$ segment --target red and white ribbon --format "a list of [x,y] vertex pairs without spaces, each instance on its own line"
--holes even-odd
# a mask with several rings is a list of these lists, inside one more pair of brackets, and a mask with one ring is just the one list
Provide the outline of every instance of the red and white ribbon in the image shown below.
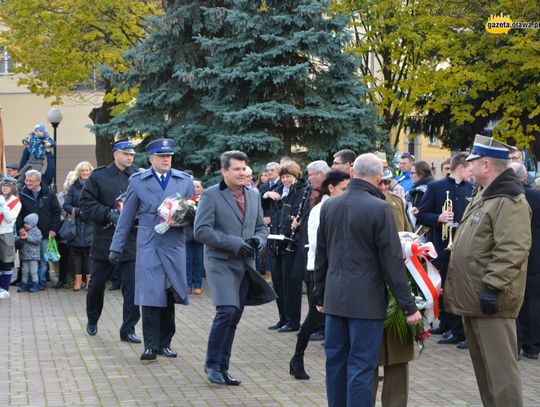
[[[439,315],[439,308],[438,303],[441,290],[441,277],[438,271],[429,260],[437,257],[437,253],[431,241],[422,245],[415,242],[402,242],[403,255],[405,260],[405,265],[422,292],[426,300],[426,311],[424,316],[429,324]],[[421,264],[421,259],[426,261],[427,272]]]

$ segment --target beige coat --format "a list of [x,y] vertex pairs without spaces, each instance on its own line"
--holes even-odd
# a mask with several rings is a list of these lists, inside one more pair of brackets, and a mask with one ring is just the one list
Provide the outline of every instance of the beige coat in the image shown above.
[[[385,329],[383,335],[379,356],[379,366],[400,364],[414,360],[414,343],[411,335],[404,344],[397,338],[392,335]],[[407,231],[412,231],[405,210],[405,206],[402,198],[390,192],[385,194],[386,200],[390,206],[396,222],[398,232]]]
[[503,318],[516,318],[523,302],[528,256],[531,244],[531,211],[524,195],[523,187],[511,169],[507,169],[494,180],[487,188],[475,191],[471,202],[467,208],[454,238],[454,245],[450,259],[445,289],[444,303],[446,310],[452,313],[469,317],[488,317],[481,311],[479,296],[486,285],[499,290],[498,305],[500,310],[492,317]]

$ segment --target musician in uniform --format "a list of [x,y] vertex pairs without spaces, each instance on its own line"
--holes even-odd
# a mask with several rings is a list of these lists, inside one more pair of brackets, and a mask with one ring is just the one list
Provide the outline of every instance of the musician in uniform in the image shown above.
[[[429,227],[428,240],[433,243],[438,255],[433,261],[434,266],[438,269],[441,275],[443,289],[445,284],[450,256],[449,243],[449,235],[443,241],[443,227],[451,223],[459,223],[468,204],[474,188],[470,181],[470,163],[466,161],[467,153],[459,153],[450,160],[450,174],[446,177],[428,184],[427,189],[421,202],[417,216],[417,223]],[[442,307],[439,317],[440,322],[439,327],[432,330],[432,334],[445,336],[437,343],[442,344],[453,344],[462,349],[467,349],[467,344],[463,328],[461,317],[450,313]],[[447,208],[443,208],[447,199],[453,204],[451,210],[442,210]],[[455,229],[447,229],[448,233],[454,233]],[[441,305],[443,296],[441,294]]]
[[270,250],[272,280],[273,286],[278,296],[277,303],[279,318],[278,322],[268,328],[280,332],[287,332],[298,331],[300,327],[302,291],[302,273],[292,273],[296,257],[298,237],[291,227],[292,222],[299,213],[307,185],[306,180],[302,179],[301,167],[295,161],[288,161],[280,166],[279,172],[282,185],[276,189],[265,194],[270,202],[271,225],[270,234],[285,236],[285,240],[270,240],[268,245]]

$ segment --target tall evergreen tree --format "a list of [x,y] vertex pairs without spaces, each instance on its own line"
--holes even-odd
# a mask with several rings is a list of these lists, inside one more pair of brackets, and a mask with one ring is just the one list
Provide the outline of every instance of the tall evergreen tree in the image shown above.
[[366,103],[366,89],[357,74],[358,61],[344,52],[348,39],[347,18],[329,13],[327,1],[301,0],[264,0],[260,1],[230,0],[224,2],[224,7],[213,7],[206,10],[209,21],[222,24],[227,35],[220,37],[198,36],[203,48],[209,52],[208,65],[196,73],[210,92],[203,105],[213,114],[207,147],[198,153],[211,158],[218,151],[237,149],[245,151],[254,160],[273,158],[280,154],[299,156],[298,152],[306,151],[305,159],[326,158],[337,149],[347,147],[357,151],[370,151],[386,140],[377,127],[378,121],[374,107]]
[[177,140],[176,166],[208,174],[219,168],[219,155],[225,150],[238,149],[245,151],[255,163],[261,164],[282,154],[291,155],[302,161],[329,157],[332,152],[346,147],[363,152],[385,145],[387,138],[380,132],[375,107],[366,103],[366,89],[358,75],[358,60],[344,52],[348,39],[346,17],[329,14],[327,1],[304,0],[300,1],[250,1],[226,0],[222,1],[170,1],[165,15],[154,22],[152,34],[126,55],[133,67],[119,79],[123,87],[140,86],[134,105],[118,116],[107,127],[108,132],[145,135],[149,138],[168,137]]
[[[193,75],[194,70],[206,66],[205,54],[195,39],[198,35],[210,36],[219,33],[220,26],[209,26],[205,24],[202,6],[216,2],[206,1],[188,1],[174,0],[166,2],[166,14],[150,21],[151,34],[143,41],[127,52],[125,56],[131,68],[125,73],[115,77],[115,85],[121,90],[135,89],[136,96],[132,104],[108,124],[100,127],[101,131],[110,134],[143,138],[142,146],[152,139],[165,137],[177,140],[175,166],[179,168],[191,168],[200,174],[207,171],[205,163],[198,159],[197,151],[205,147],[207,126],[210,114],[200,103],[206,93],[205,89],[196,85],[196,79]],[[139,157],[139,163],[144,163],[144,154]]]

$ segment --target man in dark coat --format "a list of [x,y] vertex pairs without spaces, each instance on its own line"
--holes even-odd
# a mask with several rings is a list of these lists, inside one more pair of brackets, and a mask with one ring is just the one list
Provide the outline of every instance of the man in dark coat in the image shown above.
[[[528,258],[527,273],[525,289],[524,301],[518,317],[518,346],[521,350],[524,357],[531,359],[538,359],[540,351],[540,299],[538,295],[540,291],[540,251],[536,250],[531,250]],[[531,228],[532,243],[530,248],[536,248],[540,247],[540,191],[530,187],[528,183],[528,175],[525,166],[519,162],[511,162],[510,166],[515,172],[518,179],[522,182],[525,189],[525,197],[532,211]]]
[[38,285],[40,290],[45,289],[48,263],[43,256],[47,247],[49,237],[56,237],[61,224],[60,216],[61,210],[58,200],[52,189],[42,182],[42,176],[40,172],[36,170],[28,170],[25,176],[25,186],[20,193],[21,209],[17,218],[16,227],[20,237],[27,235],[24,225],[24,218],[31,213],[35,213],[40,217],[37,226],[41,231],[43,239],[41,245],[41,259],[38,270]]
[[237,326],[241,318],[245,305],[258,305],[271,301],[277,297],[260,274],[255,271],[255,255],[266,243],[268,229],[263,220],[263,215],[259,195],[256,191],[245,188],[244,179],[247,157],[242,151],[228,151],[221,155],[221,172],[224,178],[220,183],[206,190],[202,193],[195,220],[194,231],[195,238],[205,245],[205,265],[208,283],[213,302],[216,307],[216,313],[209,336],[205,367],[205,371],[209,381],[216,384],[239,385],[240,381],[235,379],[228,373],[232,347]]
[[155,226],[163,222],[158,209],[165,199],[177,194],[190,199],[195,193],[191,178],[188,174],[171,168],[174,151],[174,142],[169,139],[158,139],[149,143],[146,148],[150,156],[151,169],[138,173],[131,177],[125,202],[111,245],[110,259],[113,264],[120,261],[124,245],[128,238],[136,217],[140,217],[138,223],[135,287],[135,304],[142,306],[143,333],[145,349],[140,360],[155,360],[158,354],[172,359],[178,356],[170,347],[175,331],[175,303],[188,304],[188,294],[186,272],[185,239],[184,227],[174,226],[161,234],[155,230]]
[[[470,177],[470,163],[466,161],[468,154],[460,153],[451,158],[450,165],[450,173],[446,178],[429,183],[419,206],[419,211],[417,215],[417,223],[429,227],[428,240],[433,243],[438,255],[432,262],[441,274],[443,288],[445,284],[448,267],[450,252],[447,248],[450,239],[442,240],[442,228],[444,224],[453,223],[459,224],[471,197],[474,187],[469,181]],[[456,344],[459,349],[466,349],[468,345],[465,336],[461,317],[446,312],[443,307],[439,316],[440,324],[431,333],[445,336],[437,342],[440,344]],[[442,211],[446,199],[452,200],[452,211]],[[455,233],[454,227],[451,233]],[[442,305],[442,295],[440,300]]]
[[383,166],[381,160],[373,154],[363,154],[357,158],[354,164],[354,176],[344,193],[328,200],[322,205],[317,240],[317,249],[315,261],[315,283],[314,300],[319,311],[326,313],[325,349],[326,357],[326,378],[328,403],[330,407],[353,406],[367,406],[372,404],[372,382],[378,359],[387,307],[386,284],[390,287],[400,307],[404,312],[407,324],[416,325],[422,318],[417,308],[409,287],[399,238],[392,212],[382,193],[377,187],[383,176]]
[[[97,326],[103,307],[105,286],[113,271],[113,266],[109,261],[109,251],[117,221],[120,214],[115,205],[117,198],[127,190],[129,177],[138,170],[132,165],[135,153],[132,144],[124,140],[114,143],[113,148],[114,161],[106,167],[102,167],[95,169],[83,187],[79,201],[81,217],[94,223],[90,256],[93,261],[91,278],[87,294],[87,314],[88,320],[86,328],[88,334],[92,336],[96,335],[98,330]],[[120,331],[120,340],[132,343],[141,343],[140,339],[135,333],[135,327],[140,317],[139,307],[134,305],[134,288],[136,227],[133,227],[126,242],[119,264],[122,276],[123,314],[123,321]]]

